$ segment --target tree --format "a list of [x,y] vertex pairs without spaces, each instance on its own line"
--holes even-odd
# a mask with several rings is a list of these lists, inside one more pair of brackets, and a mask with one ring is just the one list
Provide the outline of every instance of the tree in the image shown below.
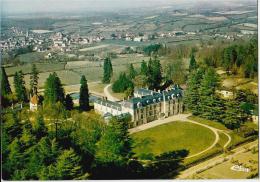
[[184,102],[186,107],[195,115],[199,115],[201,112],[201,110],[199,106],[200,102],[200,95],[199,90],[202,78],[204,74],[204,71],[200,69],[196,70],[193,70],[190,74],[188,78],[187,87],[188,85],[188,87],[185,93],[184,98]]
[[132,80],[136,77],[137,73],[134,68],[132,63],[131,65],[130,63],[129,70],[129,78]]
[[65,93],[64,95],[64,90],[63,88],[60,80],[56,73],[55,72],[52,74],[50,74],[45,83],[44,89],[45,87],[44,94],[44,104],[45,106],[49,105],[50,106],[58,102],[64,103]]
[[121,165],[125,163],[131,158],[132,154],[133,154],[131,148],[132,150],[131,144],[132,146],[132,140],[129,135],[128,130],[128,123],[130,119],[129,117],[125,117],[121,118],[113,117],[109,122],[107,129],[106,129],[101,137],[101,138],[97,145],[96,160],[100,163],[113,163]]
[[23,126],[23,131],[20,139],[21,143],[23,146],[28,148],[29,147],[30,147],[35,144],[36,140],[35,136],[33,134],[33,129],[30,121],[26,120],[25,121],[25,122]]
[[134,88],[134,86],[131,80],[127,77],[125,73],[120,73],[119,78],[114,82],[112,86],[112,90],[117,93],[121,93],[126,91],[129,88]]
[[147,76],[147,70],[148,70],[146,62],[143,60],[141,64],[141,75],[143,75]]
[[64,150],[60,156],[58,157],[56,167],[58,178],[58,179],[63,180],[69,180],[76,179],[82,175],[82,168],[80,164],[80,159],[74,151],[73,149],[68,149],[70,150]]
[[35,64],[33,64],[32,67],[30,78],[30,93],[33,94],[37,94],[38,82],[39,77],[38,76],[39,73],[37,69]]
[[111,64],[111,59],[107,57],[106,59],[105,57],[103,68],[103,83],[110,83],[113,73],[112,62]]
[[224,121],[225,126],[230,129],[238,129],[240,126],[245,120],[245,118],[243,118],[243,112],[238,102],[234,100],[229,100],[231,101],[226,102],[226,109],[223,121]]
[[20,140],[19,142],[18,138],[14,138],[14,139],[10,145],[8,146],[9,152],[10,150],[8,157],[8,162],[7,160],[9,170],[8,171],[11,176],[14,172],[15,171],[21,169],[24,163],[23,158],[21,146]]
[[59,178],[57,172],[56,168],[54,164],[50,164],[50,165],[46,167],[44,166],[39,173],[39,179],[42,180],[57,180]]
[[73,103],[74,105],[72,98],[69,94],[67,94],[65,100],[65,104],[66,110],[70,110],[69,111],[73,109]]
[[9,102],[7,98],[8,98],[8,95],[12,94],[10,86],[7,75],[4,68],[2,66],[1,68],[1,79],[0,77],[1,81],[1,106],[5,107],[9,105]]
[[84,111],[88,111],[90,109],[89,106],[89,93],[87,81],[84,75],[81,78],[81,82],[80,80],[81,85],[80,90],[79,105],[80,110]]
[[11,112],[13,113],[9,113],[4,116],[5,123],[4,124],[4,128],[6,128],[6,130],[10,138],[20,137],[20,136],[22,132],[22,126],[19,120],[16,112]]
[[199,89],[200,98],[200,102],[199,106],[201,109],[201,116],[207,119],[211,119],[220,121],[222,119],[221,117],[223,114],[223,102],[215,93],[216,90],[219,85],[219,78],[217,74],[213,68],[208,68],[206,71],[206,72],[201,81],[201,85]]
[[194,54],[191,54],[189,67],[189,71],[191,71],[197,68],[197,65]]
[[165,70],[167,79],[172,81],[177,84],[183,84],[185,81],[186,75],[185,73],[186,71],[182,60],[175,60],[177,61],[172,61],[167,64]]
[[134,85],[137,89],[138,88],[143,88],[147,87],[147,76],[143,75],[139,75],[137,76],[136,76],[134,80],[133,79]]
[[48,130],[45,125],[43,115],[40,114],[38,115],[37,116],[35,125],[34,130],[35,135],[38,140],[47,135]]
[[162,78],[161,67],[160,60],[159,60],[156,58],[152,59],[154,60],[151,59],[149,60],[148,65],[147,75],[148,79],[147,82],[148,80],[148,85],[149,89],[153,90],[154,89],[159,89],[160,87],[161,81],[162,83]]
[[16,96],[19,102],[26,102],[28,101],[25,85],[24,76],[22,71],[18,71],[20,72],[15,72],[14,79],[14,85]]

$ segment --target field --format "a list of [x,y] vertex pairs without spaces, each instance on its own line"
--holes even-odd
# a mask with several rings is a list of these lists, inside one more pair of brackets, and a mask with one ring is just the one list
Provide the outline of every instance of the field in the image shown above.
[[212,131],[208,130],[208,129],[198,125],[190,123],[180,122],[175,122],[163,125],[143,131],[133,134],[132,136],[136,144],[134,151],[136,154],[138,156],[151,153],[153,155],[158,155],[167,152],[178,150],[186,149],[189,151],[189,155],[195,154],[203,150],[209,146],[213,143],[215,137]]
[[[62,62],[57,62],[59,63],[35,63],[36,66],[39,72],[49,72],[61,70],[65,70],[64,69],[66,63]],[[9,67],[5,68],[6,72],[8,76],[14,75],[15,72],[20,70],[23,71],[24,74],[27,74],[31,72],[32,64],[26,64],[19,66]]]

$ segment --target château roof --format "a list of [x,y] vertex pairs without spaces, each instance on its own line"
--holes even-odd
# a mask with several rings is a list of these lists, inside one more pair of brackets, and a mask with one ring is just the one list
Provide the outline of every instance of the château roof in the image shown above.
[[38,100],[39,100],[37,95],[35,95],[32,97],[31,98],[30,102],[35,105],[38,104]]
[[121,104],[120,104],[116,102],[111,101],[99,98],[95,100],[95,102],[101,105],[114,109],[116,109],[120,111],[122,110]]
[[137,91],[139,95],[142,95],[142,97],[134,97],[128,100],[120,102],[120,103],[107,100],[103,99],[97,99],[95,102],[101,105],[103,105],[110,108],[116,109],[120,111],[122,110],[122,106],[125,107],[135,109],[139,107],[144,107],[152,104],[161,102],[166,101],[178,99],[183,97],[183,91],[178,85],[174,85],[171,89],[165,90],[161,92],[157,92],[145,89],[139,89],[134,92],[137,93]]
[[169,89],[161,92],[157,92],[151,91],[152,94],[141,97],[135,97],[128,100],[123,103],[124,106],[127,107],[133,108],[142,107],[155,103],[161,102],[165,100],[166,101],[180,98],[183,96],[183,92],[181,88],[179,86],[176,85]]

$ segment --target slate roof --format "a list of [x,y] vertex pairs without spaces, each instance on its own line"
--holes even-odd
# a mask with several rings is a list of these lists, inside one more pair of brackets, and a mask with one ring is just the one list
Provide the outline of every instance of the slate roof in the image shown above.
[[154,91],[143,88],[141,88],[136,90],[135,89],[134,93],[145,96],[147,95],[151,95],[157,92],[154,92]]
[[120,111],[122,110],[122,107],[120,103],[107,100],[100,98],[99,98],[95,100],[95,102],[101,105],[106,106],[110,108],[116,109]]
[[171,100],[175,98],[179,98],[183,97],[183,90],[178,86],[176,85],[167,91],[157,92],[145,89],[139,89],[136,91],[140,92],[138,91],[145,93],[149,93],[151,94],[140,97],[135,97],[125,101],[122,101],[121,103],[109,101],[110,100],[101,99],[97,99],[95,102],[102,105],[112,108],[117,109],[120,111],[122,110],[122,106],[135,109],[139,107],[144,107],[151,104],[161,102],[165,100],[166,101]]
[[175,85],[175,86],[170,89],[171,90],[165,91],[160,92],[162,93],[157,92],[153,92],[153,95],[148,95],[141,98],[139,97],[135,97],[128,100],[123,103],[124,106],[127,107],[135,108],[140,107],[144,107],[151,104],[161,102],[164,100],[167,101],[175,98],[179,98],[183,96],[183,91],[179,86]]

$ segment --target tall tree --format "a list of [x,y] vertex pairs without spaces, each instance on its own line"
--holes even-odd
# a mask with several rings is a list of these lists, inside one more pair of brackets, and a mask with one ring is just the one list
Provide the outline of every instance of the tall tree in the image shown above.
[[5,70],[2,66],[1,69],[1,94],[2,96],[6,96],[12,93],[11,90],[7,75]]
[[130,63],[129,70],[129,78],[132,80],[136,77],[137,73],[134,68],[132,63],[131,65]]
[[141,64],[141,75],[145,75],[146,77],[147,73],[147,69],[148,70],[146,62],[143,60]]
[[200,98],[200,102],[199,106],[201,109],[202,116],[207,119],[219,120],[223,119],[221,117],[223,114],[223,101],[220,99],[218,97],[215,92],[216,90],[219,85],[219,78],[217,74],[213,68],[208,68],[208,69],[203,77],[203,78],[201,82],[201,86],[199,90]]
[[175,60],[177,61],[172,61],[167,64],[165,70],[166,76],[168,80],[172,80],[174,83],[179,84],[183,84],[185,82],[186,76],[185,72],[186,72],[183,61],[181,60]]
[[65,104],[66,110],[72,110],[73,108],[73,101],[72,97],[68,94],[67,93],[65,100]]
[[103,83],[110,83],[113,73],[112,62],[111,64],[111,59],[107,57],[106,59],[105,57],[103,68]]
[[58,102],[64,103],[65,96],[63,87],[62,86],[61,82],[59,78],[55,72],[52,74],[50,74],[45,83],[44,98],[44,105],[50,105],[54,104]]
[[14,138],[14,139],[10,145],[8,146],[9,152],[10,150],[8,157],[9,173],[11,174],[15,173],[13,172],[22,168],[24,163],[23,158],[22,147],[20,141],[19,142],[18,138]]
[[12,94],[10,86],[7,75],[4,68],[2,66],[1,68],[1,78],[0,76],[1,82],[1,106],[6,107],[9,105],[9,101],[8,96]]
[[197,65],[194,54],[192,52],[190,59],[189,70],[191,71],[197,68]]
[[14,85],[16,96],[19,102],[26,102],[28,101],[25,85],[24,76],[22,71],[18,71],[20,72],[16,72],[14,76]]
[[184,98],[185,102],[185,106],[195,115],[199,115],[201,112],[199,105],[200,101],[200,95],[199,90],[201,82],[204,72],[203,70],[199,69],[197,70],[193,70],[190,74],[188,78],[188,82],[187,83],[188,87],[185,93]]
[[36,120],[34,128],[34,133],[36,136],[36,137],[38,140],[43,137],[47,135],[48,130],[46,126],[45,127],[44,119],[42,114],[38,114]]
[[87,81],[84,75],[81,78],[80,84],[81,83],[80,91],[79,106],[80,110],[84,111],[88,111],[90,109],[89,106],[89,93]]
[[161,67],[160,60],[159,60],[156,58],[152,59],[154,60],[151,59],[149,60],[148,65],[148,69],[147,73],[148,79],[148,85],[149,89],[159,89],[160,87],[161,81],[162,83],[162,78]]
[[37,94],[38,84],[38,79],[39,79],[38,75],[39,73],[37,69],[35,64],[33,64],[32,67],[30,78],[30,93],[34,95],[35,94]]
[[129,88],[134,88],[134,86],[131,80],[127,77],[125,73],[120,73],[119,78],[114,82],[112,86],[112,90],[117,93],[121,93],[126,91]]
[[240,107],[239,103],[237,101],[233,100],[230,100],[225,103],[226,109],[223,121],[224,121],[224,124],[228,127],[226,128],[233,129],[238,129],[243,122],[244,122],[246,118],[242,117],[244,116],[244,112],[243,111]]
[[126,162],[131,158],[132,154],[132,150],[131,144],[132,146],[132,141],[129,135],[128,131],[128,127],[129,117],[127,117],[121,118],[113,117],[110,121],[108,126],[97,145],[97,150],[96,157],[98,162],[103,163],[111,163],[122,164]]
[[73,149],[68,149],[70,150],[64,150],[57,160],[56,168],[58,176],[58,179],[63,180],[69,180],[76,179],[82,175],[82,167],[80,164],[80,159],[74,151]]

